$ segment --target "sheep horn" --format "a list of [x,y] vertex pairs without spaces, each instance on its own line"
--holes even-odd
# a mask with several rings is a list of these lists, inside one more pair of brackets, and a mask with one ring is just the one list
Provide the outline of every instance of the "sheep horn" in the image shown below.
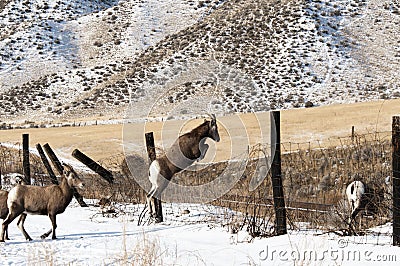
[[210,113],[206,114],[213,120],[216,120],[216,118],[215,114],[208,114]]

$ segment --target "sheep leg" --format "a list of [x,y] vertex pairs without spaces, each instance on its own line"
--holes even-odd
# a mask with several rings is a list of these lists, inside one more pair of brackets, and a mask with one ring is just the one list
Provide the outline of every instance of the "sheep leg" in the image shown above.
[[155,201],[156,199],[152,196],[150,200],[151,204],[150,212],[150,216],[153,218],[155,218],[157,214],[156,213],[156,201]]
[[55,231],[57,227],[56,220],[56,215],[54,214],[49,214],[50,219],[52,224],[52,237],[53,241],[54,239],[58,239],[56,237],[56,231]]
[[355,204],[354,200],[351,200],[350,202],[352,211],[349,219],[349,224],[351,224],[351,222],[355,221],[355,218],[360,210],[360,208],[356,207]]
[[209,145],[205,143],[203,142],[205,142],[205,138],[201,140],[199,144],[199,149],[200,155],[196,161],[198,161],[196,162],[203,160],[205,156],[207,151],[208,151],[209,147]]
[[153,198],[152,197],[154,204],[154,214],[153,218],[155,218],[155,222],[158,223],[162,221],[162,216],[161,203],[162,205],[161,196],[162,192],[164,191],[168,184],[168,182],[164,178],[159,187],[155,190]]
[[148,209],[151,217],[153,214],[153,206],[152,197],[147,197],[147,201]]
[[45,239],[46,238],[52,233],[52,239],[57,239],[56,237],[55,230],[57,226],[56,223],[56,215],[50,214],[49,213],[49,217],[50,219],[52,224],[52,228],[48,231],[41,235],[41,239]]
[[155,192],[156,188],[157,187],[153,186],[150,191],[147,195],[147,202],[149,210],[150,216],[153,217],[155,212],[154,201],[153,196]]
[[351,215],[349,219],[349,224],[355,223],[356,221],[355,219],[359,211],[356,209],[351,213]]
[[6,231],[5,229],[5,240],[10,240],[8,234],[8,227]]
[[[8,230],[8,225],[21,213],[15,213],[9,212],[8,216],[7,217],[3,222],[2,225],[2,229],[1,233],[0,242],[4,242],[5,240],[5,235]],[[8,233],[7,234],[8,236]]]
[[156,223],[157,222],[161,221],[160,216],[159,214],[161,210],[160,208],[161,200],[160,202],[161,196],[161,194],[164,190],[168,184],[169,180],[166,179],[160,172],[160,167],[158,161],[152,161],[154,162],[150,165],[149,174],[149,180],[152,184],[152,188],[151,189],[147,196],[147,197],[149,208],[151,218],[155,218]]
[[159,204],[161,204],[161,199],[160,201],[161,192],[164,190],[165,186],[164,188],[160,187],[156,187],[154,186],[150,191],[147,196],[147,202],[149,207],[150,217],[156,220],[156,223],[158,219],[159,220],[158,214]]
[[18,219],[17,226],[18,226],[20,230],[23,234],[26,239],[26,240],[31,241],[32,241],[32,239],[26,231],[24,227],[24,223],[26,219],[27,215],[28,214],[22,213],[20,216],[19,221]]
[[1,242],[5,242],[5,239],[8,239],[6,238],[5,237],[6,233],[8,235],[6,232],[8,231],[8,225],[5,225],[3,221],[1,234],[0,241]]
[[163,221],[162,208],[162,204],[161,199],[155,198],[154,197],[155,211],[155,222],[158,223]]
[[5,238],[6,240],[10,240],[8,234],[8,227],[7,230],[5,232]]

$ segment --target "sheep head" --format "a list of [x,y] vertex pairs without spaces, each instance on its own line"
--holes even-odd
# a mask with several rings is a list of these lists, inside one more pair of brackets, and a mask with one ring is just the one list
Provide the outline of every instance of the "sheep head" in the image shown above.
[[75,171],[72,167],[72,166],[67,164],[63,164],[64,169],[63,170],[63,174],[65,178],[66,178],[69,185],[71,187],[83,189],[85,185],[83,181]]

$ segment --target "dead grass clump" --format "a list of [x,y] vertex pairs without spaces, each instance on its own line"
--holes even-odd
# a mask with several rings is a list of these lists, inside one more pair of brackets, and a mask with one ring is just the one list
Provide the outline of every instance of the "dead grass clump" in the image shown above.
[[[375,190],[375,199],[378,215],[369,217],[365,216],[359,229],[364,230],[370,227],[385,223],[389,220],[391,199],[390,185],[387,178],[391,176],[391,144],[387,138],[378,138],[379,134],[368,134],[342,140],[342,145],[331,147],[315,149],[283,149],[282,161],[283,181],[288,222],[292,228],[296,229],[300,224],[303,229],[305,224],[313,228],[328,229],[342,229],[347,227],[347,220],[350,213],[348,204],[345,195],[346,186],[353,180],[362,180]],[[231,191],[215,202],[215,204],[231,208],[247,214],[246,222],[247,226],[254,226],[255,222],[249,222],[256,220],[261,216],[264,220],[269,220],[274,214],[263,212],[262,208],[273,210],[271,179],[270,174],[266,177],[257,189],[253,191],[249,190],[250,178],[254,172],[257,159],[249,162],[243,176]],[[258,211],[251,210],[252,204],[257,205]],[[291,145],[281,145],[286,148]],[[258,233],[253,230],[254,236]]]
[[128,265],[138,265],[142,266],[159,265],[163,265],[162,254],[163,253],[161,249],[159,239],[152,239],[147,236],[144,232],[140,239],[136,244],[131,251],[125,249],[123,257],[122,263]]

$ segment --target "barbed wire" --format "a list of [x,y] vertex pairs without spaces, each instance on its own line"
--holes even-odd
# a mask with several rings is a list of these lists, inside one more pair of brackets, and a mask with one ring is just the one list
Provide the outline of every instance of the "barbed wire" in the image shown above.
[[[368,228],[388,222],[391,218],[391,204],[392,196],[390,183],[391,169],[391,144],[390,139],[391,131],[360,134],[355,134],[344,137],[332,137],[334,142],[311,141],[303,142],[281,142],[282,158],[282,174],[289,226],[293,232],[307,228],[318,228],[322,230],[338,230],[344,226],[343,217],[348,217],[350,210],[343,191],[352,180],[363,180],[367,183],[384,189],[385,198],[381,205],[380,216],[374,218],[366,216],[362,217],[359,230],[366,232]],[[258,188],[252,191],[249,188],[250,180],[256,170],[257,162],[261,155],[265,155],[270,148],[268,144],[257,144],[248,148],[247,154],[233,159],[238,161],[245,157],[250,158],[246,163],[244,173],[234,187],[222,197],[211,203],[243,213],[241,217],[226,222],[231,224],[233,231],[238,230],[234,227],[248,228],[253,236],[270,235],[273,227],[269,221],[274,217],[273,208],[271,179],[269,173]],[[136,183],[128,169],[124,165],[126,158],[126,154],[120,153],[97,161],[100,165],[111,170],[115,178],[115,184],[110,185],[94,174],[85,174],[86,178],[90,181],[89,190],[84,197],[101,199],[106,198],[113,202],[124,203],[145,203],[145,197],[144,190]],[[2,176],[11,173],[22,173],[22,143],[0,145],[0,169]],[[183,171],[174,178],[174,182],[182,182],[188,185],[196,185],[214,179],[224,168],[227,162],[219,162],[197,171]],[[32,160],[33,176],[45,180],[47,176],[39,158]],[[115,204],[105,208],[119,208]],[[145,154],[138,155],[145,161]]]

